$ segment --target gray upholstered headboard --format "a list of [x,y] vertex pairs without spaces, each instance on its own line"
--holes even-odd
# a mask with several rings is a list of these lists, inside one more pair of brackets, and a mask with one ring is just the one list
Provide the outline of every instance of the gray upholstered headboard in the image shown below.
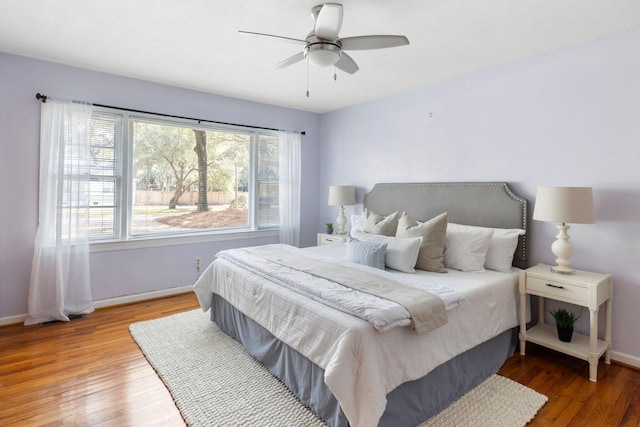
[[[377,183],[372,190],[364,196],[364,207],[380,214],[387,215],[396,211],[405,211],[419,221],[425,221],[447,211],[449,222],[495,228],[519,228],[527,230],[527,201],[513,193],[505,182],[444,182],[442,183]],[[521,236],[515,253],[513,265],[522,268],[527,268],[527,234]]]

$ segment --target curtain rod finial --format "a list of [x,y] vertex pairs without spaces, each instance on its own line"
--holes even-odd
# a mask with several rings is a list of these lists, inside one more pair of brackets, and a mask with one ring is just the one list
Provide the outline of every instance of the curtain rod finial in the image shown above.
[[40,100],[44,103],[45,103],[48,97],[39,93],[36,94],[36,99]]

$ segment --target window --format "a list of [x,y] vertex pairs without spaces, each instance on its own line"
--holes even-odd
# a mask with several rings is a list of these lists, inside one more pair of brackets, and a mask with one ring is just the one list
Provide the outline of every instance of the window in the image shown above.
[[120,215],[119,208],[121,204],[119,198],[120,193],[121,157],[121,146],[119,139],[122,124],[120,116],[93,112],[91,120],[90,147],[91,159],[90,163],[89,220],[89,233],[90,239],[98,238],[105,239],[118,239],[119,230],[118,226]]
[[155,116],[108,109],[98,109],[92,114],[91,153],[90,237],[92,241],[118,241],[152,237],[183,236],[188,234],[255,230],[278,227],[279,215],[278,176],[278,137],[275,131],[249,129],[235,126],[207,125],[187,120],[159,118]]

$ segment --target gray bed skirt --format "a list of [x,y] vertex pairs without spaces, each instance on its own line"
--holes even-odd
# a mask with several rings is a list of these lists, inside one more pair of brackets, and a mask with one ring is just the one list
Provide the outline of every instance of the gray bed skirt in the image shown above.
[[[465,393],[499,370],[505,360],[514,353],[518,337],[516,327],[461,354],[435,369],[423,378],[403,384],[387,395],[387,407],[380,421],[379,426],[415,426],[439,412]],[[239,311],[220,296],[213,294],[211,319],[226,333],[242,343],[249,353],[267,367],[270,372],[279,379],[307,406],[333,427],[349,425],[337,401],[324,382],[324,370],[307,359],[298,352],[276,338],[267,330]]]

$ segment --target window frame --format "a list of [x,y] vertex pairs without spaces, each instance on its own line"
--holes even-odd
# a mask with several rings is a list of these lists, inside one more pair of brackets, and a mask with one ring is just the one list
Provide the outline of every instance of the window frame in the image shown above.
[[[270,237],[278,236],[279,225],[259,226],[258,183],[258,143],[261,135],[278,138],[278,132],[274,130],[205,122],[200,120],[170,117],[157,114],[125,110],[109,107],[93,107],[92,114],[116,118],[116,137],[115,147],[116,164],[115,189],[116,193],[114,227],[115,238],[90,238],[90,251],[96,252],[177,245],[221,241]],[[250,198],[249,203],[248,225],[244,227],[169,232],[138,235],[132,234],[131,223],[133,216],[133,189],[134,160],[133,127],[136,119],[163,125],[185,127],[221,132],[237,132],[246,134],[250,136],[249,157],[250,176],[248,185]]]

